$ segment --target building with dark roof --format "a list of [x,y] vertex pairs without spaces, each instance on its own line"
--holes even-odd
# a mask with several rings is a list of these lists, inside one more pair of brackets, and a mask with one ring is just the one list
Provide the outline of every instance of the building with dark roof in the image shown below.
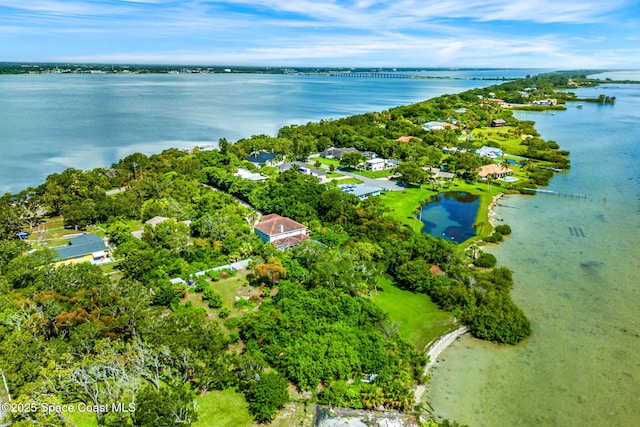
[[263,150],[258,151],[254,151],[244,159],[256,164],[261,165],[266,165],[271,166],[276,164],[276,159],[279,155],[276,153],[267,152]]
[[109,257],[109,249],[101,237],[95,234],[82,234],[70,239],[68,245],[56,248],[58,255],[54,260],[57,265],[86,262],[97,263],[107,261]]

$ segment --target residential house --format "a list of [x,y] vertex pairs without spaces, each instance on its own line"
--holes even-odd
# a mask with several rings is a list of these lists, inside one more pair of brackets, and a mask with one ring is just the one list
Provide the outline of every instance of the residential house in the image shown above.
[[493,159],[504,155],[504,151],[499,148],[486,146],[484,146],[474,152],[476,153],[475,154],[480,157],[487,157]]
[[386,160],[382,158],[377,158],[375,159],[371,159],[364,162],[365,169],[371,171],[375,172],[376,171],[381,171],[386,169]]
[[513,172],[510,168],[495,164],[489,164],[481,167],[480,168],[478,173],[481,178],[485,179],[489,176],[491,176],[495,179],[502,178],[513,173]]
[[320,156],[329,159],[336,159],[340,160],[345,153],[355,152],[359,151],[354,147],[342,148],[330,147],[321,153]]
[[431,167],[423,167],[422,169],[430,173],[433,178],[438,179],[454,179],[455,177],[455,173],[448,172],[444,171],[439,168]]
[[260,181],[267,180],[268,178],[259,173],[255,173],[248,170],[247,169],[239,168],[237,172],[233,175],[240,177],[240,178],[252,181]]
[[444,126],[443,122],[437,121],[432,121],[428,122],[423,125],[423,129],[427,131],[436,130],[443,130]]
[[74,237],[69,240],[69,244],[65,246],[54,248],[58,253],[54,260],[55,265],[61,265],[77,263],[89,262],[94,264],[98,264],[110,261],[109,254],[109,249],[102,238],[95,234],[86,233]]
[[467,113],[468,109],[463,107],[457,109],[456,108],[455,113],[460,114],[462,114]]
[[308,234],[308,228],[302,224],[292,219],[275,214],[270,214],[262,217],[261,221],[254,226],[254,232],[266,243],[273,243],[276,248],[282,250],[295,246],[310,238]]
[[410,142],[414,141],[414,140],[418,142],[422,142],[422,140],[423,139],[412,136],[402,136],[398,138],[397,137],[396,142],[399,142],[406,143]]
[[294,169],[303,174],[313,175],[321,180],[325,179],[327,175],[326,171],[320,169],[314,168],[302,162],[297,161],[295,162],[287,162],[282,164],[277,167],[282,172],[290,169]]
[[253,151],[249,156],[245,157],[245,159],[255,164],[260,166],[265,165],[270,166],[274,166],[279,163],[276,159],[280,156],[278,153],[266,152],[265,150]]
[[345,184],[337,186],[340,190],[346,193],[354,195],[360,199],[363,200],[371,196],[379,196],[381,192],[380,188],[368,186],[363,184]]
[[361,153],[365,159],[374,159],[378,157],[377,153],[370,151],[363,151]]

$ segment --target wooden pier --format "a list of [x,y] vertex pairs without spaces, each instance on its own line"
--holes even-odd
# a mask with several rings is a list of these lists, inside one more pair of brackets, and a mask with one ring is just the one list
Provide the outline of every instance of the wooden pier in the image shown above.
[[559,192],[550,190],[531,188],[524,188],[524,190],[531,191],[538,193],[552,195],[567,197],[576,198],[582,198],[587,199],[587,194],[575,193]]

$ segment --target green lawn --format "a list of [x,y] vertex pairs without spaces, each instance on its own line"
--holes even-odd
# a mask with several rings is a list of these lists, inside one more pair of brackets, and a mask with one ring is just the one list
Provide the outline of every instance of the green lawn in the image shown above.
[[388,170],[374,171],[376,172],[359,169],[353,169],[355,170],[351,170],[351,172],[373,179],[383,178],[391,176],[395,173],[393,170]]
[[66,412],[62,414],[74,425],[78,427],[98,427],[98,423],[95,414],[92,412],[85,411],[80,413],[77,409],[72,412]]
[[392,211],[394,217],[401,222],[417,230],[420,223],[414,213],[420,204],[431,196],[437,194],[436,191],[420,188],[408,188],[402,191],[391,191],[381,194],[380,199],[383,205]]
[[331,171],[327,172],[327,178],[332,178],[343,177],[344,175],[337,172],[334,172]]
[[193,423],[191,427],[235,427],[256,426],[251,416],[248,411],[248,406],[242,394],[238,393],[230,389],[222,391],[211,391],[197,398],[198,421]]
[[475,139],[475,144],[488,145],[489,142],[497,143],[503,151],[515,155],[522,155],[528,147],[521,145],[523,136],[508,132],[513,132],[514,128],[507,126],[499,128],[484,128],[474,129],[472,133]]
[[321,157],[315,157],[308,160],[313,164],[317,161],[322,164],[329,166],[333,165],[336,169],[337,168],[341,165],[340,164],[339,160],[335,159],[328,159]]
[[363,181],[356,178],[348,178],[344,179],[336,180],[335,182],[340,185],[345,184],[359,184],[363,183]]
[[401,289],[392,284],[390,278],[381,278],[378,282],[378,292],[374,294],[373,299],[378,306],[388,313],[392,321],[399,323],[399,332],[421,351],[427,344],[456,329],[453,316],[449,313],[441,310],[430,299],[426,294],[415,293]]
[[[254,293],[259,292],[248,285],[245,289],[246,280],[249,270],[239,270],[231,277],[213,282],[208,279],[210,286],[221,296],[223,303],[223,307],[227,307],[231,309],[231,313],[229,317],[234,317],[241,316],[243,309],[239,309],[234,307],[235,298],[238,294],[238,289],[244,289],[249,293]],[[190,302],[195,307],[203,307],[214,319],[218,319],[219,309],[210,309],[207,302],[202,300],[202,293],[196,293],[193,287],[188,290],[187,294],[182,301],[184,303]],[[220,319],[220,323],[224,330],[223,324],[225,319]]]

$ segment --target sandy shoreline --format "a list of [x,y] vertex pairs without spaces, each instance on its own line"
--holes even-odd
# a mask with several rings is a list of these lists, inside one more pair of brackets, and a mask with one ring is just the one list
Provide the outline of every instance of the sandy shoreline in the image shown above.
[[504,193],[500,193],[493,197],[491,204],[488,207],[487,212],[488,220],[491,225],[494,226],[496,221],[502,221],[498,217],[494,216],[494,209],[498,202],[500,198],[504,197]]
[[[461,336],[469,332],[466,327],[462,326],[456,330],[443,336],[432,345],[429,348],[427,352],[429,359],[424,368],[423,374],[427,375],[430,368],[434,366],[440,354]],[[415,392],[415,401],[417,405],[420,402],[426,389],[425,385],[417,385]]]

